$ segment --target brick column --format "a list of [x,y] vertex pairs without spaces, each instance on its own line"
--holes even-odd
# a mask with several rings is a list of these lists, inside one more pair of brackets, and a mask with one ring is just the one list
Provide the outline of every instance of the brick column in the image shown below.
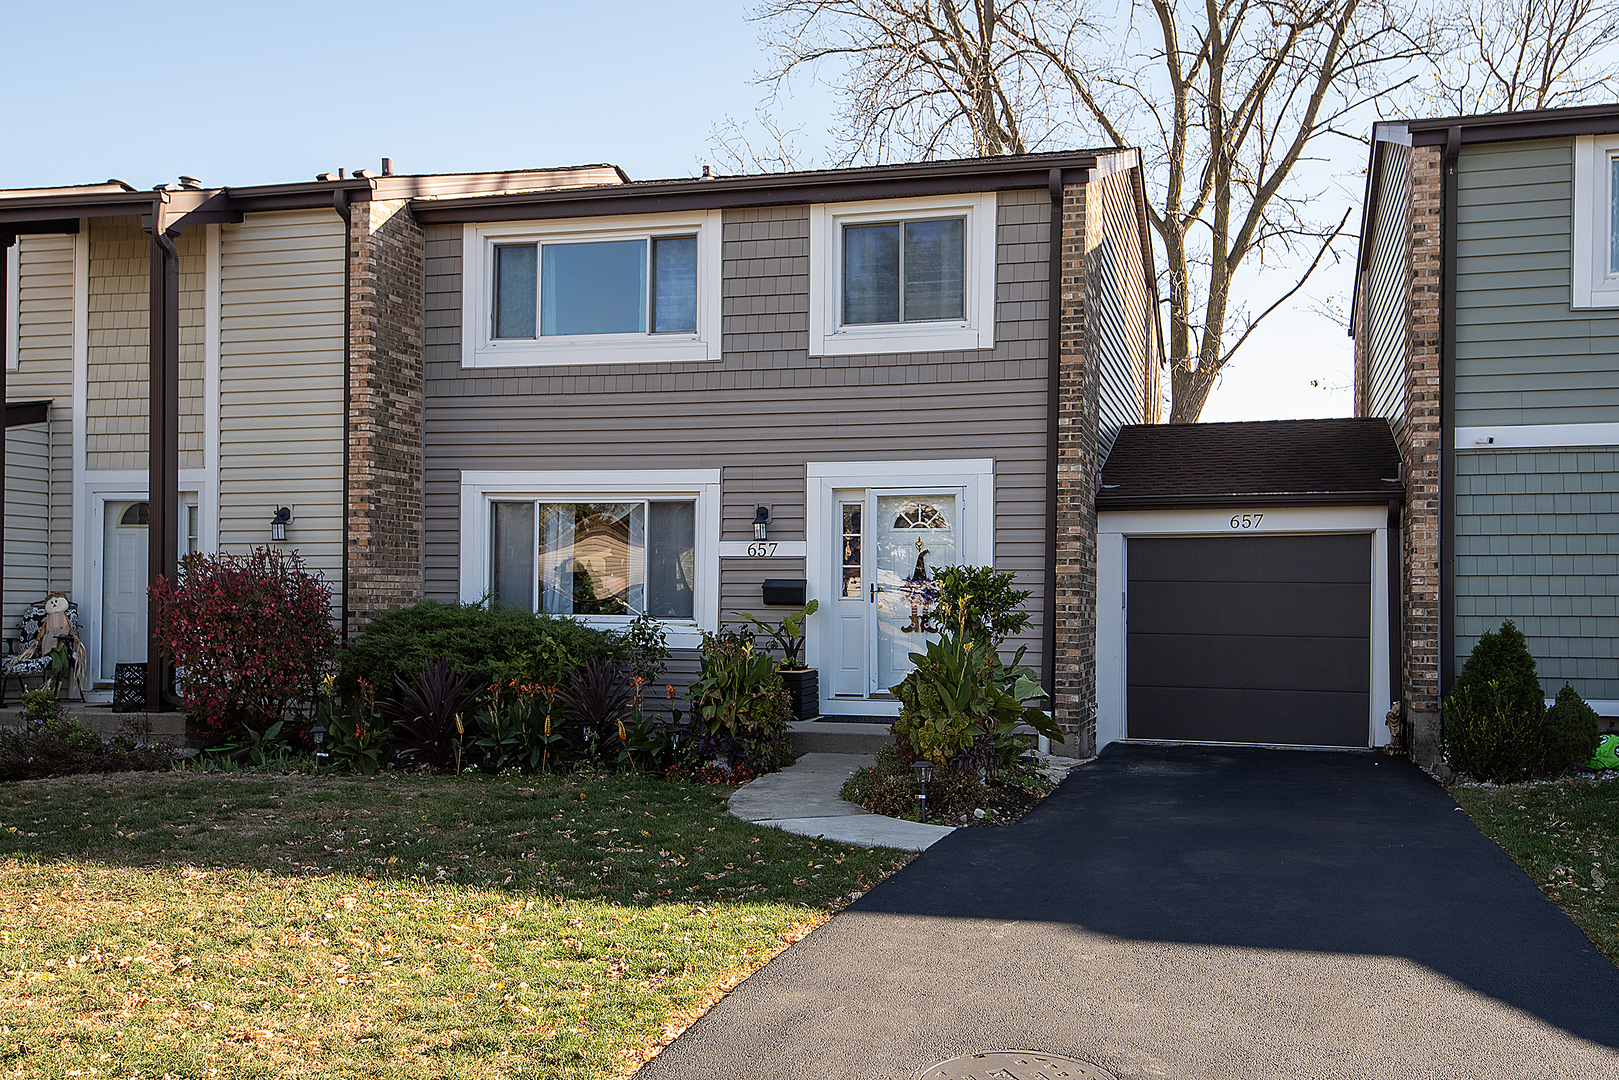
[[1054,752],[1085,757],[1095,754],[1096,586],[1097,549],[1095,495],[1098,481],[1097,432],[1099,417],[1099,387],[1086,312],[1090,278],[1086,269],[1092,229],[1088,220],[1085,184],[1064,186],[1061,265],[1058,446],[1055,665],[1055,715],[1066,739]]
[[347,494],[348,618],[344,636],[358,635],[375,614],[418,602],[422,595],[423,235],[402,201],[353,203],[350,231],[348,458]]
[[1403,538],[1404,562],[1403,612],[1404,656],[1402,698],[1411,736],[1412,757],[1425,765],[1437,758],[1439,694],[1439,552],[1441,404],[1440,400],[1442,215],[1442,147],[1414,147],[1411,152],[1410,261],[1411,272],[1408,300],[1410,319],[1405,394],[1405,429],[1401,447],[1407,490]]

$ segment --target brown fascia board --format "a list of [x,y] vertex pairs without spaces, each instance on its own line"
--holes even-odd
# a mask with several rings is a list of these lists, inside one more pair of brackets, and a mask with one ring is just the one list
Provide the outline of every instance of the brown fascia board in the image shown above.
[[50,220],[149,213],[162,199],[161,192],[119,191],[92,191],[57,195],[8,198],[0,201],[0,231],[24,231],[5,228],[12,225],[21,226]]
[[79,185],[67,185],[51,187],[0,190],[0,200],[19,198],[30,198],[80,195],[100,193],[131,192],[137,190],[125,182],[114,179],[103,183]]
[[531,194],[498,195],[456,200],[414,200],[410,207],[421,223],[464,223],[543,218],[601,216],[627,212],[670,212],[727,207],[842,201],[910,195],[949,194],[1018,188],[1047,187],[1051,169],[1095,169],[1099,156],[1118,152],[1110,148],[1104,150],[973,159],[955,161],[701,179],[643,181],[614,187],[582,188]]
[[1372,504],[1381,505],[1403,499],[1405,488],[1403,483],[1390,483],[1387,488],[1373,491],[1345,492],[1257,493],[1203,493],[1183,495],[1112,496],[1100,491],[1095,497],[1096,510],[1134,510],[1223,507],[1232,505],[1277,507],[1285,506],[1362,505]]
[[1452,128],[1460,129],[1462,144],[1471,144],[1572,135],[1619,132],[1619,102],[1592,106],[1490,114],[1466,117],[1431,118],[1407,121],[1414,146],[1444,145]]

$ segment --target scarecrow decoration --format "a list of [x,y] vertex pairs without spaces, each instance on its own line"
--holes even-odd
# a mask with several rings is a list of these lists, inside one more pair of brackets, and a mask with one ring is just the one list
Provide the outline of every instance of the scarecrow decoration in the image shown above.
[[15,670],[31,659],[49,661],[38,669],[46,672],[47,681],[58,691],[71,677],[72,685],[82,693],[87,681],[87,650],[77,634],[70,616],[70,601],[64,592],[52,592],[44,603],[44,617],[34,639],[9,667]]

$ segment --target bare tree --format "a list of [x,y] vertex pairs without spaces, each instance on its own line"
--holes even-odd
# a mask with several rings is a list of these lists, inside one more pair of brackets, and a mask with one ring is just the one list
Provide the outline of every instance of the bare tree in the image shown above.
[[751,121],[739,121],[728,115],[722,121],[711,125],[708,142],[722,173],[739,174],[794,171],[813,167],[813,156],[804,151],[799,141],[804,135],[803,124],[790,128],[784,128],[767,107],[761,106]]
[[[1195,422],[1224,365],[1265,317],[1288,301],[1331,252],[1349,219],[1316,221],[1299,167],[1314,157],[1313,145],[1350,113],[1392,91],[1425,49],[1411,13],[1389,6],[1398,0],[1147,0],[1101,14],[1078,7],[1074,0],[803,0],[766,0],[756,14],[778,59],[762,80],[780,88],[797,72],[812,67],[838,91],[843,101],[847,158],[882,161],[898,149],[931,157],[941,151],[1019,152],[1035,143],[1086,137],[1143,147],[1151,224],[1162,246],[1172,422]],[[1280,279],[1257,314],[1233,299],[1233,283],[1243,271],[1259,282]]]
[[1619,90],[1619,67],[1610,48],[1619,42],[1619,4],[1611,0],[1458,0],[1449,7],[1445,21],[1451,27],[1448,45],[1439,52],[1428,96],[1432,106],[1461,115],[1551,108],[1612,99]]

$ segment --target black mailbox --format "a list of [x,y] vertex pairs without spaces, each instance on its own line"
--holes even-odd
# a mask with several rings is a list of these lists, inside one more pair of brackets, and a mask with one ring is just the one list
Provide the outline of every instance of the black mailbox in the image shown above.
[[788,605],[803,606],[807,604],[807,579],[765,579],[762,585],[763,603],[767,605]]

